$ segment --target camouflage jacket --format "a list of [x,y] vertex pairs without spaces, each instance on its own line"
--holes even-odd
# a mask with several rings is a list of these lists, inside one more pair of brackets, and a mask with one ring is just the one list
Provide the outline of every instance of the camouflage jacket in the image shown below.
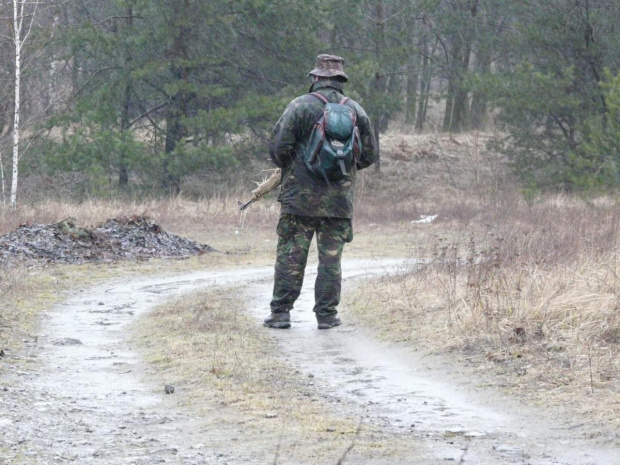
[[[270,148],[270,156],[275,165],[282,168],[282,181],[279,199],[281,203],[281,212],[301,216],[347,218],[353,218],[353,191],[356,175],[356,171],[370,166],[375,161],[377,146],[368,117],[360,105],[351,99],[345,103],[355,110],[362,143],[362,153],[356,166],[351,172],[349,177],[339,182],[327,184],[324,180],[316,177],[309,172],[303,161],[302,147],[310,135],[311,131],[324,109],[324,103],[314,96],[306,94],[295,99],[289,104],[273,130]],[[341,83],[335,80],[315,81],[309,92],[319,92],[331,102],[340,102],[344,97]]]

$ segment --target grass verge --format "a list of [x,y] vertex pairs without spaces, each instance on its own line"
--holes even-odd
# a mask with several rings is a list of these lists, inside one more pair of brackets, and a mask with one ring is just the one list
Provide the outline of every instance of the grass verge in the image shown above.
[[[530,206],[516,196],[511,200],[495,199],[502,207],[472,202],[467,212],[431,226],[434,237],[423,254],[429,261],[424,265],[366,283],[349,297],[349,305],[363,324],[380,329],[387,339],[408,342],[435,352],[460,353],[480,374],[492,372],[496,375],[493,382],[543,405],[568,406],[608,432],[610,426],[620,427],[620,229],[620,206],[612,202],[587,203],[576,199],[554,197]],[[442,205],[436,208],[441,215]]]
[[29,273],[25,270],[0,268],[0,347],[7,355],[20,349],[25,338],[33,338],[37,325],[40,312],[51,307],[58,297],[58,290],[63,287],[63,279],[56,273]]
[[351,455],[369,458],[374,456],[389,457],[399,449],[412,452],[412,445],[403,438],[381,436],[371,425],[358,431],[358,419],[346,415],[344,405],[335,407],[330,400],[321,395],[320,388],[280,357],[275,339],[244,312],[243,301],[239,299],[240,289],[222,288],[205,291],[171,301],[157,308],[138,323],[136,333],[145,358],[157,371],[151,376],[159,382],[173,384],[184,404],[220,425],[244,424],[244,446],[253,449],[263,463],[337,463],[348,447],[356,443]]
[[134,262],[124,261],[102,264],[70,265],[56,265],[26,268],[14,266],[0,268],[0,347],[7,355],[19,352],[24,342],[36,340],[39,329],[41,315],[50,310],[70,292],[80,289],[85,289],[110,279],[124,276],[128,277],[141,275],[178,273],[208,267],[218,267],[235,266],[239,258],[220,253],[211,253],[182,260],[154,260],[143,262]]

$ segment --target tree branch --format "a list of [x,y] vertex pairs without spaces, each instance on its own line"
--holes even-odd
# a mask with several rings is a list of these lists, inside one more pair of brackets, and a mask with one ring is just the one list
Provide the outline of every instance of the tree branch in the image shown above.
[[147,117],[152,113],[160,109],[165,107],[170,103],[166,102],[163,103],[152,108],[146,111],[129,123],[129,127],[131,127],[137,122],[141,120],[142,118]]

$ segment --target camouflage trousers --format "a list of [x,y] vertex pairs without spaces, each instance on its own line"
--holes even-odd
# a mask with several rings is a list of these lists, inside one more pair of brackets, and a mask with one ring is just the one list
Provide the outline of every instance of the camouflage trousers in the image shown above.
[[337,313],[336,308],[340,300],[342,274],[341,269],[341,260],[344,244],[353,240],[351,220],[344,218],[309,217],[287,214],[281,214],[277,228],[278,240],[273,297],[270,305],[273,313],[289,312],[299,296],[302,287],[309,248],[313,237],[316,231],[319,264],[315,287],[315,301],[314,312],[319,316],[331,316]]

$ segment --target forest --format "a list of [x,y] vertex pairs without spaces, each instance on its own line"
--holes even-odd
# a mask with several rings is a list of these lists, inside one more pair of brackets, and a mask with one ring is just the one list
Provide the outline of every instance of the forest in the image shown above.
[[349,77],[345,92],[365,106],[378,136],[396,124],[407,133],[484,131],[496,133],[494,149],[507,156],[522,185],[531,189],[587,192],[607,190],[617,186],[620,137],[620,3],[609,0],[303,0],[3,0],[0,6],[0,151],[1,205],[17,209],[20,199],[62,194],[75,199],[97,196],[193,193],[188,184],[204,186],[203,192],[216,191],[219,182],[256,163],[268,161],[267,146],[271,128],[289,101],[309,88],[307,73],[319,52],[344,56]]
[[[0,463],[109,464],[136,463],[316,465],[455,464],[618,464],[620,446],[620,0],[0,0]],[[317,56],[327,53],[345,58],[345,93],[367,111],[379,144],[378,161],[352,178],[353,229],[324,217],[316,231],[285,224],[274,191],[241,212],[240,205],[254,199],[258,184],[277,173],[269,155],[270,134],[289,102],[310,89]],[[300,258],[289,274],[305,281],[291,314],[290,329],[263,327],[274,292],[274,265],[285,255]],[[329,264],[331,281],[343,280],[336,307],[343,323],[324,332],[316,320],[317,257]],[[308,247],[308,260],[280,239],[289,235]],[[344,254],[315,244],[322,243],[347,243]]]

